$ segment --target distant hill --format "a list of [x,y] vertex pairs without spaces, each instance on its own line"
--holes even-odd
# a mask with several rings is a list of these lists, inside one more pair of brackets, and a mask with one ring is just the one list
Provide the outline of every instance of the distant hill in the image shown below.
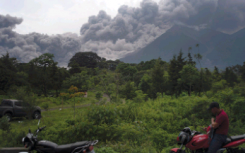
[[[245,28],[231,35],[225,34],[221,32],[210,29],[204,29],[199,31],[193,30],[195,29],[175,25],[159,37],[145,47],[138,51],[128,54],[123,58],[119,59],[128,63],[138,63],[142,61],[146,61],[160,57],[165,61],[169,61],[175,53],[177,55],[181,49],[185,56],[187,56],[189,46],[192,47],[191,53],[194,59],[194,54],[199,53],[204,57],[201,61],[203,67],[214,68],[212,67],[216,66],[223,69],[227,66],[242,64],[245,60]],[[199,52],[196,45],[199,44]]]

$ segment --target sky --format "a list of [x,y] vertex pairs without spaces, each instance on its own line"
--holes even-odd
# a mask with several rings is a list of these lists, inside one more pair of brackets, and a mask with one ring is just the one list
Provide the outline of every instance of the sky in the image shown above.
[[[100,10],[104,10],[107,14],[111,16],[112,18],[116,16],[119,6],[126,5],[134,7],[139,7],[141,0],[88,0],[0,0],[0,14],[5,15],[9,14],[9,15],[18,17],[23,18],[23,22],[13,30],[21,34],[26,34],[34,32],[51,35],[54,34],[62,34],[68,32],[79,34],[80,29],[82,25],[88,21],[89,16],[97,15]],[[159,0],[154,0],[155,2],[159,2]]]

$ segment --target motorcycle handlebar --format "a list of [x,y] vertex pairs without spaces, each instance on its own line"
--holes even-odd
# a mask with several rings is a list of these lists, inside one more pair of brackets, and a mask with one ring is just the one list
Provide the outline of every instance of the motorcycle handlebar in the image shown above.
[[40,131],[44,129],[45,128],[47,127],[45,126],[43,127],[42,127],[39,129]]
[[44,127],[38,128],[36,131],[36,135],[40,132],[45,128],[47,127],[45,125]]

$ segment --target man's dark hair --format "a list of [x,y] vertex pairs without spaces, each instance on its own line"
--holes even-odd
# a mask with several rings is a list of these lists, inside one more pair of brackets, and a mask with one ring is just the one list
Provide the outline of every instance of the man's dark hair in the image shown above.
[[221,108],[219,106],[219,103],[215,102],[212,102],[209,107],[208,110],[210,110],[215,107],[217,108]]

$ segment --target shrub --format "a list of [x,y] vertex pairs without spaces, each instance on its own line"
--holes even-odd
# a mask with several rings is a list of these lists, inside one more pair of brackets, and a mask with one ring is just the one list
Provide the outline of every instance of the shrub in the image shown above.
[[98,153],[119,153],[115,151],[110,147],[103,147],[101,148],[95,148],[95,152]]
[[47,111],[49,107],[49,105],[46,101],[46,103],[42,103],[41,106],[41,107]]
[[162,149],[163,151],[163,148],[175,143],[176,139],[176,136],[168,134],[169,133],[161,129],[155,129],[157,130],[153,130],[151,134],[151,138],[153,142],[154,147],[158,150],[159,153]]
[[134,92],[136,93],[136,97],[133,98],[133,101],[137,103],[141,103],[145,101],[147,97],[147,94],[144,94],[142,90],[138,90]]
[[100,100],[102,97],[102,93],[101,92],[97,92],[95,97],[96,97],[97,100]]
[[75,125],[75,120],[71,119],[69,119],[65,121],[68,125]]
[[244,108],[245,104],[245,100],[244,98],[240,98],[236,100],[235,101],[232,107],[232,111],[234,115],[234,119],[237,120],[241,120],[243,123],[245,120],[245,112],[244,114],[245,110],[245,106]]
[[104,105],[100,106],[94,105],[91,107],[91,109],[87,114],[88,119],[92,121],[96,124],[106,124],[111,125],[115,123],[119,123],[118,111],[116,107],[114,106],[116,105]]
[[212,89],[211,89],[213,93],[216,93],[217,91],[225,89],[227,87],[228,87],[227,81],[225,80],[221,80],[221,81],[213,83],[212,85]]
[[6,116],[2,116],[4,117],[0,118],[0,129],[4,131],[9,131],[11,126],[9,122],[8,121],[7,117]]

